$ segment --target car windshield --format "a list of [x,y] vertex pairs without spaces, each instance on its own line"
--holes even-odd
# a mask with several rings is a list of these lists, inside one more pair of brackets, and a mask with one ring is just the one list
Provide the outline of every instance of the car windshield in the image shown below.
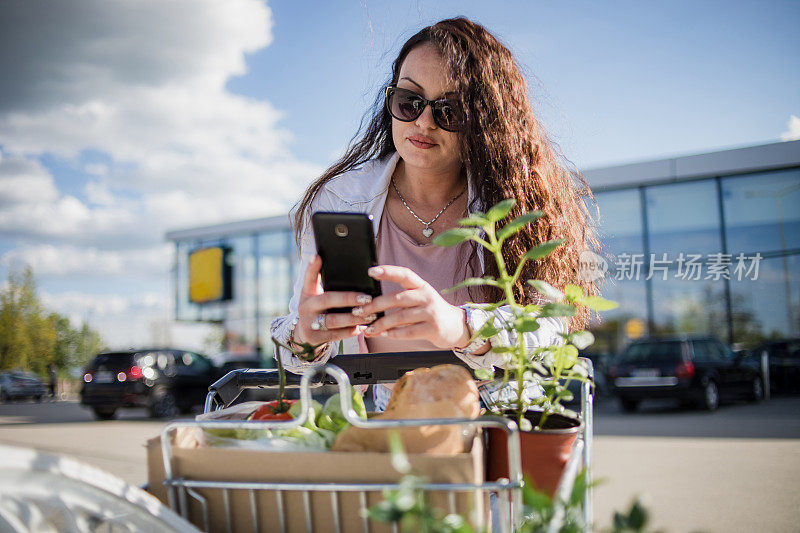
[[649,342],[632,344],[623,355],[622,360],[627,363],[645,363],[652,364],[675,363],[681,362],[681,341],[661,341],[659,342]]
[[134,354],[123,352],[121,353],[107,353],[98,355],[92,363],[92,368],[95,370],[105,370],[117,372],[131,367],[133,363]]

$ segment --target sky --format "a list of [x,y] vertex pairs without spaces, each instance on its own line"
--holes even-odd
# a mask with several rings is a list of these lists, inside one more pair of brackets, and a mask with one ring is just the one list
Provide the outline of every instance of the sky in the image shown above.
[[40,294],[48,307],[98,329],[111,347],[138,346],[160,340],[168,330],[172,343],[200,349],[205,329],[174,324],[169,272],[174,253],[164,234],[171,230],[285,213],[298,199],[306,185],[335,160],[355,134],[364,113],[388,78],[390,64],[403,42],[423,26],[461,14],[484,25],[514,52],[527,78],[533,105],[556,143],[579,170],[800,138],[800,1],[786,1],[437,1],[173,0],[169,2],[106,0],[3,0],[0,11],[0,277],[30,264],[36,274]]

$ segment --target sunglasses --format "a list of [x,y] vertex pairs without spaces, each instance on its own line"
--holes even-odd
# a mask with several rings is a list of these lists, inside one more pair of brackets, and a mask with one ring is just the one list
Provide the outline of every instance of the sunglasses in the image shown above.
[[423,112],[426,106],[431,105],[434,122],[442,129],[451,132],[457,132],[464,124],[464,116],[457,101],[452,99],[429,100],[411,90],[400,88],[392,85],[385,88],[385,94],[386,108],[392,117],[404,122],[410,122],[416,120]]

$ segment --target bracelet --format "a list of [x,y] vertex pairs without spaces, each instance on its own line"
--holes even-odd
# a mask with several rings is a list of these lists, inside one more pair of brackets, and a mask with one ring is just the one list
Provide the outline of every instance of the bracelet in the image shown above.
[[[327,342],[320,350],[311,361],[307,361],[301,358],[297,357],[292,353],[290,352],[292,357],[294,357],[299,360],[303,364],[310,364],[315,363],[321,360],[329,355],[331,351],[331,343]],[[299,315],[292,322],[289,332],[287,345],[290,346],[293,344],[293,335],[296,327],[299,320]]]
[[[480,336],[478,336],[466,346],[462,348],[453,347],[452,351],[458,355],[470,355],[484,346],[488,340]],[[466,322],[468,330],[472,337],[473,333],[471,324],[473,315],[473,308],[466,306],[461,308],[465,310],[466,318]]]

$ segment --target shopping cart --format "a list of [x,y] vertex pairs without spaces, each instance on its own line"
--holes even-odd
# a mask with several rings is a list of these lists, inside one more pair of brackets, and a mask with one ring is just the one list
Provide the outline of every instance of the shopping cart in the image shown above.
[[[166,426],[161,435],[161,448],[169,506],[188,520],[190,507],[201,510],[199,521],[196,512],[192,517],[196,525],[210,532],[214,509],[223,512],[225,529],[229,533],[243,530],[235,522],[241,519],[241,504],[236,515],[230,497],[237,490],[247,494],[249,505],[247,521],[253,531],[287,531],[285,495],[302,493],[302,509],[306,532],[318,531],[322,524],[313,502],[319,501],[317,493],[330,494],[329,515],[324,521],[325,529],[342,532],[340,495],[357,493],[362,510],[367,507],[368,494],[400,488],[398,483],[302,482],[221,481],[185,478],[175,465],[173,437],[180,428],[221,429],[251,429],[256,428],[285,429],[301,426],[306,422],[312,389],[327,384],[338,384],[343,412],[349,423],[356,427],[377,429],[440,425],[458,425],[484,429],[496,428],[507,433],[509,478],[471,483],[428,483],[418,487],[434,494],[447,494],[447,512],[456,512],[456,496],[473,495],[474,504],[491,502],[491,514],[482,525],[491,523],[494,531],[512,531],[522,516],[522,479],[519,434],[516,422],[500,417],[484,417],[472,419],[365,420],[358,417],[351,404],[350,386],[394,382],[408,370],[442,364],[466,365],[449,351],[392,354],[344,355],[336,356],[335,363],[312,368],[301,376],[287,374],[287,387],[300,387],[301,417],[287,422],[216,421],[177,421]],[[584,382],[581,392],[581,417],[584,423],[582,432],[576,440],[556,492],[557,502],[550,530],[557,531],[566,514],[562,502],[568,500],[581,465],[589,471],[591,456],[592,421],[592,392],[589,384]],[[210,387],[204,408],[205,413],[230,406],[245,389],[277,387],[279,382],[276,369],[241,369],[230,372]],[[275,502],[274,523],[265,524],[257,508],[266,491]],[[588,482],[583,497],[583,509],[587,532],[591,527],[591,490]],[[221,493],[222,506],[210,506],[208,502],[213,490]],[[362,512],[360,527],[365,533],[373,530],[374,526]],[[591,362],[581,358],[592,376]],[[397,531],[397,525],[393,524],[390,531]]]

